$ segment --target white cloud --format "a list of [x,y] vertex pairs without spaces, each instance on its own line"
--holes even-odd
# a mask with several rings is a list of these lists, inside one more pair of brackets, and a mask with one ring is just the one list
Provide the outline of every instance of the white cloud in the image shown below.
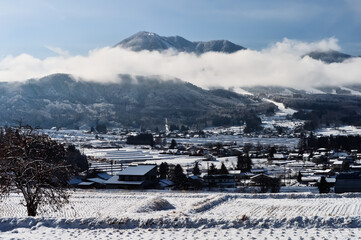
[[340,50],[336,38],[330,38],[318,42],[308,43],[287,39],[273,45],[261,51],[247,50],[237,52],[232,54],[216,53],[207,53],[199,56],[187,53],[177,53],[170,51],[161,53],[145,51],[139,52],[133,52],[125,49],[109,47],[91,50],[87,56],[71,56],[59,48],[51,48],[61,55],[57,57],[51,57],[41,60],[26,54],[15,56],[8,56],[0,60],[0,81],[21,81],[31,78],[36,78],[55,73],[68,73],[90,81],[116,81],[118,74],[145,75],[156,75],[181,79],[202,87],[220,86],[227,87],[258,85],[277,85],[306,88],[327,84],[341,85],[359,82],[361,74],[361,59],[357,58],[343,63],[328,64],[306,57],[300,57],[309,52],[316,50]]
[[59,55],[60,56],[65,57],[69,57],[71,56],[69,52],[61,49],[61,48],[49,46],[45,46],[47,49]]

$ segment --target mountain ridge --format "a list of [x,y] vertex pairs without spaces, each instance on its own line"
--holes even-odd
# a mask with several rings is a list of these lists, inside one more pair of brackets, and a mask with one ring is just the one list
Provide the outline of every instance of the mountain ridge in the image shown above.
[[[201,54],[211,52],[233,53],[238,51],[248,49],[244,47],[227,40],[196,41],[190,41],[178,35],[165,37],[152,32],[141,31],[126,38],[113,46],[116,47],[120,47],[129,49],[133,51],[141,51],[145,50],[152,51],[158,51],[160,52],[172,49],[179,52],[183,52]],[[326,63],[340,63],[348,59],[358,57],[360,56],[354,56],[334,50],[329,50],[325,51],[315,50],[303,55],[302,57],[308,56],[314,59],[322,61]]]
[[96,122],[103,122],[110,126],[138,127],[143,126],[151,127],[158,126],[163,126],[165,117],[173,124],[184,124],[193,127],[211,125],[216,119],[225,118],[230,123],[239,124],[249,109],[253,109],[257,112],[265,112],[267,108],[275,108],[270,104],[266,104],[256,98],[232,93],[228,90],[224,93],[200,88],[190,83],[184,82],[178,79],[162,80],[156,77],[151,77],[120,75],[118,82],[106,83],[92,82],[75,79],[71,74],[55,74],[38,79],[31,79],[22,83],[4,83],[0,84],[1,101],[0,110],[3,114],[0,117],[0,125],[11,125],[20,120],[25,124],[47,128],[54,127],[63,127],[76,128],[83,125],[94,126]]
[[354,58],[354,56],[337,51],[333,50],[330,50],[326,51],[313,51],[305,55],[317,60],[320,60],[326,63],[340,63],[348,59],[353,58]]
[[168,37],[160,36],[156,33],[141,31],[123,40],[115,45],[114,47],[119,47],[128,48],[134,51],[140,51],[144,50],[155,51],[163,51],[171,49],[182,52],[193,52],[199,54],[210,52],[217,52],[232,53],[237,51],[247,49],[239,45],[233,43],[227,40],[198,41],[190,41],[180,36],[172,36]]

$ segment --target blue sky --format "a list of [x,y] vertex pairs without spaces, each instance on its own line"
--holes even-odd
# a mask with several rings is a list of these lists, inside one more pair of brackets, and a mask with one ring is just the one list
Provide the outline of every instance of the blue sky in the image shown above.
[[0,58],[10,55],[17,55],[24,53],[41,58],[56,55],[49,48],[60,48],[73,55],[78,54],[85,55],[89,50],[113,45],[125,38],[141,30],[155,32],[164,36],[179,35],[191,40],[227,39],[242,46],[258,50],[268,47],[272,43],[282,41],[284,37],[308,42],[317,41],[327,38],[334,37],[338,39],[343,52],[361,56],[361,1],[357,0],[254,0],[250,1],[234,0],[187,0],[183,1],[147,0],[122,1],[118,0],[63,0],[59,1],[51,0],[5,0],[0,2]]

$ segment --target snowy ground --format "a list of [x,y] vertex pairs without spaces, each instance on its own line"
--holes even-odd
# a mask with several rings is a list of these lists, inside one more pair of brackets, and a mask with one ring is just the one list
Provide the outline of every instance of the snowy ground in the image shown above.
[[213,193],[201,192],[197,193],[173,192],[137,192],[116,190],[90,191],[83,190],[75,192],[70,199],[70,204],[57,212],[44,208],[37,218],[26,217],[25,208],[18,204],[22,196],[14,194],[0,203],[0,239],[151,239],[278,239],[361,239],[361,194],[330,194],[324,195],[305,193],[256,194],[230,193]]
[[317,134],[326,136],[335,135],[333,136],[340,135],[345,135],[343,136],[352,135],[361,135],[361,129],[360,127],[352,126],[340,126],[342,127],[330,128],[326,128],[320,129],[316,131]]

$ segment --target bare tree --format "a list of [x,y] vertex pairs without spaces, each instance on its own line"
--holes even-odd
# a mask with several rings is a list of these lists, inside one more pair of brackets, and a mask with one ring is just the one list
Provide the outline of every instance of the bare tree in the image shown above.
[[49,205],[54,209],[59,209],[63,204],[68,203],[69,195],[69,191],[65,188],[72,174],[71,168],[66,162],[66,153],[64,146],[51,139],[46,135],[35,132],[30,128],[26,129],[15,129],[7,128],[0,137],[0,197],[4,198],[12,191],[16,190],[21,192],[24,198],[23,204],[27,207],[28,216],[36,216],[39,205]]

